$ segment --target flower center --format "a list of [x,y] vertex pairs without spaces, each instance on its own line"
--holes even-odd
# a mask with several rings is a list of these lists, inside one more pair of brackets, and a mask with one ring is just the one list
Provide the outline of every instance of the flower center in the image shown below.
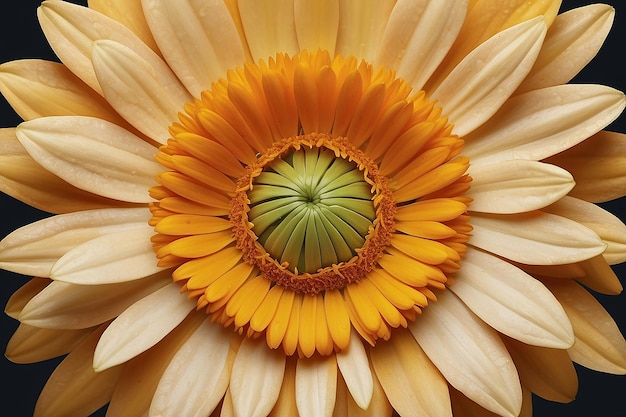
[[389,69],[377,69],[352,57],[332,57],[325,51],[288,56],[280,54],[266,62],[249,63],[226,74],[179,114],[179,121],[170,126],[171,138],[156,157],[165,170],[157,176],[158,186],[151,188],[154,235],[152,241],[160,266],[173,268],[172,279],[215,321],[250,337],[264,336],[270,348],[282,347],[286,355],[329,355],[347,348],[354,333],[373,346],[378,339],[390,339],[393,328],[406,327],[446,286],[448,275],[459,268],[471,227],[466,214],[470,179],[466,173],[470,161],[460,155],[464,141],[452,134],[452,127],[423,92],[415,92]]
[[230,219],[233,223],[238,244],[247,260],[253,263],[272,281],[296,292],[314,294],[343,287],[359,280],[372,269],[383,248],[388,245],[393,226],[395,207],[391,193],[373,161],[343,138],[334,138],[327,134],[316,133],[285,139],[278,142],[262,155],[239,181],[238,191],[231,207]]

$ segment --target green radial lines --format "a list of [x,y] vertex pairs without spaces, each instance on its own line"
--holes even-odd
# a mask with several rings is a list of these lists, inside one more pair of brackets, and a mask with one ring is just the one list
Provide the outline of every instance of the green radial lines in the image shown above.
[[375,217],[375,211],[372,200],[371,185],[365,181],[363,174],[354,163],[336,156],[334,152],[325,148],[302,148],[270,163],[261,174],[253,179],[253,188],[248,192],[249,206],[248,219],[253,225],[252,229],[267,252],[279,262],[288,264],[291,271],[314,273],[323,268],[346,261],[356,255],[356,250],[362,247]]

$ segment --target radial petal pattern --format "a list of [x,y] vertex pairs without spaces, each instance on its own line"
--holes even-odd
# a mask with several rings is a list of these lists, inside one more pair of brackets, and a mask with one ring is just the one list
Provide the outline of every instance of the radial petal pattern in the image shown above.
[[532,416],[533,395],[556,402],[572,402],[578,388],[575,364],[603,372],[626,375],[626,342],[615,322],[590,291],[614,295],[623,289],[612,265],[626,261],[626,225],[598,204],[626,195],[624,134],[604,131],[626,108],[625,94],[608,86],[567,83],[598,53],[616,14],[610,6],[592,5],[559,13],[559,0],[402,0],[396,1],[322,0],[93,0],[87,5],[47,0],[38,9],[39,24],[61,62],[27,59],[0,64],[0,91],[25,122],[0,131],[0,190],[51,215],[14,231],[0,241],[0,268],[33,277],[8,300],[6,314],[21,322],[7,346],[6,357],[20,364],[67,355],[48,380],[35,407],[35,416],[87,416],[108,403],[107,417],[208,416],[267,417]]

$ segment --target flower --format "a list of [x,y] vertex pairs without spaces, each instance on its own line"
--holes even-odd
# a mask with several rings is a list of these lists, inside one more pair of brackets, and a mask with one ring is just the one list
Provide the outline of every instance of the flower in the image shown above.
[[622,196],[624,174],[606,156],[623,159],[622,134],[603,131],[626,107],[623,93],[604,86],[566,84],[595,54],[612,24],[613,9],[596,4],[556,15],[561,2],[507,2],[508,7],[494,7],[494,1],[318,2],[196,1],[90,2],[90,8],[59,1],[45,1],[37,12],[43,31],[63,64],[29,59],[0,65],[0,90],[26,122],[1,133],[3,156],[11,162],[0,167],[3,191],[54,215],[18,229],[0,242],[0,267],[34,277],[9,300],[7,313],[21,322],[6,350],[9,359],[26,363],[69,353],[44,386],[35,415],[87,415],[109,402],[108,415],[240,415],[436,415],[530,415],[532,394],[563,403],[573,399],[577,385],[573,362],[603,372],[626,374],[626,343],[613,320],[586,288],[613,295],[622,288],[610,265],[626,261],[625,225],[595,204]]

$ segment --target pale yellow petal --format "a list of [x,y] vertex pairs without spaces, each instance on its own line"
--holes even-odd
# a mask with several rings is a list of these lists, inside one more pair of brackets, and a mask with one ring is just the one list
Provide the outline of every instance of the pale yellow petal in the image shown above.
[[534,161],[518,160],[502,161],[491,164],[470,165],[469,173],[472,178],[471,190],[465,195],[473,199],[469,210],[489,213],[508,214],[525,212],[543,208],[565,196],[575,185],[573,178],[566,170],[556,166]]
[[454,133],[463,136],[474,130],[488,120],[502,105],[515,90],[530,70],[540,49],[546,30],[546,24],[541,16],[519,24],[499,33],[482,44],[462,61],[455,68],[431,94],[431,99],[438,101],[443,108],[443,113],[455,127]]
[[275,405],[268,417],[293,417],[298,416],[295,393],[295,384],[296,362],[295,358],[287,361],[279,396]]
[[547,162],[553,163],[567,169],[574,177],[576,184],[570,195],[588,201],[599,203],[622,197],[626,194],[626,135],[622,133],[600,131],[592,137],[573,147],[548,159]]
[[568,352],[572,360],[588,368],[603,372],[617,374],[626,374],[626,342],[614,320],[596,299],[580,285],[573,281],[567,280],[555,280],[548,283],[548,287],[562,304],[573,325],[576,341],[574,345]]
[[166,274],[160,274],[156,276],[123,283],[88,286],[71,284],[60,282],[53,282],[33,298],[24,308],[19,317],[22,323],[43,328],[58,329],[82,329],[98,325],[116,317],[130,305],[166,285],[172,279]]
[[[107,410],[107,417],[148,417],[149,409],[159,382],[169,363],[180,348],[206,318],[206,314],[202,312],[190,313],[183,321],[157,344],[125,364],[124,369],[119,379]],[[233,343],[233,348],[236,348],[236,343]]]
[[497,333],[476,316],[453,294],[447,292],[438,297],[438,301],[425,309],[420,318],[408,327],[426,354],[451,385],[475,402],[488,410],[503,416],[517,416],[522,406],[522,392],[515,366]]
[[[230,378],[230,373],[235,354],[230,348],[230,331],[215,323],[207,318],[182,345],[170,362],[160,380],[150,408],[150,414],[165,417],[204,417],[209,415],[216,407],[226,391]],[[211,362],[206,362],[209,357]]]
[[0,64],[0,91],[16,112],[25,120],[33,119],[38,117],[64,115],[79,115],[96,117],[119,124],[124,124],[123,120],[102,97],[85,84],[62,64],[54,62],[35,59],[26,59]]
[[441,1],[415,0],[404,0],[396,3],[381,39],[377,57],[374,62],[379,65],[383,65],[396,71],[398,76],[402,78],[415,90],[420,90],[443,59],[456,38],[463,24],[467,9],[467,0]]
[[27,303],[53,281],[49,280],[51,279],[35,277],[28,281],[14,292],[10,297],[5,306],[5,312],[8,316],[17,320],[22,310]]
[[120,207],[129,206],[130,204],[116,200],[108,199],[74,187],[42,167],[30,156],[18,140],[15,134],[15,128],[0,129],[0,191],[9,195],[37,209],[51,213],[64,213],[108,207]]
[[220,1],[203,2],[195,0],[178,1],[174,2],[161,0],[144,0],[142,3],[145,16],[164,58],[190,93],[198,98],[201,91],[210,89],[212,83],[225,76],[227,70],[240,66],[245,62],[245,53],[234,23],[224,2]]
[[623,287],[615,271],[606,261],[602,255],[600,255],[580,263],[580,265],[584,271],[584,275],[580,277],[575,277],[579,282],[593,290],[603,294],[616,295],[622,293]]
[[108,209],[85,211],[60,215],[41,220],[22,227],[7,235],[0,243],[0,266],[4,269],[26,275],[48,277],[54,263],[62,256],[73,248],[92,239],[126,228],[134,229],[146,225],[151,216],[147,207],[137,209]]
[[134,33],[147,45],[156,52],[159,53],[159,50],[155,42],[151,33],[142,9],[142,0],[88,0],[88,4],[89,8],[97,11],[121,23],[128,28]]
[[264,417],[268,415],[274,406],[278,398],[285,370],[285,355],[281,352],[272,350],[262,341],[244,338],[234,361],[229,389],[231,394],[233,409],[236,416]]
[[523,385],[539,396],[550,401],[567,402],[574,400],[578,387],[578,379],[573,363],[565,350],[533,346],[505,337],[503,340],[517,367]]
[[547,33],[542,49],[533,68],[516,93],[521,93],[532,90],[567,83],[596,56],[608,34],[614,19],[615,11],[612,7],[604,4],[592,4],[567,11],[557,16]]
[[70,352],[94,330],[94,328],[72,330],[44,329],[27,325],[22,323],[16,330],[8,342],[6,347],[5,356],[11,361],[17,363],[32,363],[46,360],[66,354]]
[[361,339],[353,332],[350,339],[350,343],[347,348],[341,351],[336,354],[337,364],[349,391],[356,404],[364,410],[368,408],[372,399],[374,387],[374,382],[367,355]]
[[572,263],[588,259],[604,252],[606,246],[597,235],[590,229],[566,218],[547,213],[536,212],[511,215],[483,215],[473,214],[471,223],[473,227],[471,245],[478,247],[515,261],[532,265],[548,265]]
[[380,47],[380,41],[395,3],[395,0],[341,0],[339,4],[339,23],[335,53],[346,57],[353,56],[359,59],[364,59],[373,63]]
[[264,1],[250,0],[238,0],[238,6],[240,15],[248,46],[249,46],[254,61],[263,60],[267,61],[268,57],[274,57],[278,52],[292,55],[299,52],[298,40],[296,32],[293,0],[268,0]]
[[509,263],[489,254],[480,251],[468,249],[462,267],[455,275],[454,284],[450,288],[474,313],[496,330],[513,338],[532,345],[564,349],[569,348],[574,342],[574,335],[570,322],[558,301],[542,283]]
[[108,402],[121,372],[124,367],[114,367],[102,372],[96,372],[92,367],[92,361],[94,349],[105,325],[99,330],[94,332],[69,354],[55,370],[44,387],[36,404],[34,413],[34,417],[47,416],[90,415]]
[[296,401],[299,417],[331,417],[333,412],[336,398],[337,370],[337,362],[334,355],[330,355],[325,357],[320,357],[313,359],[305,358],[298,360],[296,367],[295,383],[296,393]]
[[298,43],[300,50],[307,50],[313,52],[319,49],[328,51],[330,56],[334,56],[338,30],[339,20],[340,0],[319,0],[314,2],[303,0],[296,0],[294,3],[294,19],[297,35]]
[[469,53],[481,44],[500,32],[515,25],[537,17],[542,16],[548,27],[552,24],[561,4],[561,0],[541,0],[537,1],[517,0],[472,0],[469,4],[469,8],[465,22],[453,46],[442,64],[427,85],[426,91],[432,91]]
[[[368,409],[362,409],[355,401],[345,385],[345,383],[340,377],[338,381],[337,399],[334,412],[333,417],[391,417],[394,411],[376,375],[372,371],[373,385],[373,393]],[[345,398],[345,405],[339,402],[343,402],[343,398]]]
[[95,350],[93,365],[98,372],[125,362],[140,354],[156,344],[173,329],[178,326],[194,307],[196,303],[180,295],[180,287],[172,282],[135,303],[118,316],[108,327],[101,337]]
[[41,27],[47,39],[55,53],[67,67],[87,84],[96,91],[101,92],[100,86],[95,74],[91,60],[92,54],[92,42],[102,39],[107,39],[121,43],[152,63],[161,59],[130,30],[122,24],[94,10],[64,1],[44,1],[38,10],[38,16]]
[[447,382],[408,331],[396,330],[389,341],[381,341],[370,351],[370,355],[374,371],[389,401],[395,410],[402,416],[452,416]]
[[76,187],[109,198],[136,203],[147,203],[153,200],[148,193],[148,189],[156,184],[154,177],[164,168],[154,160],[155,148],[121,127],[97,118],[78,116],[51,116],[25,122],[17,127],[16,134],[22,145],[40,165]]
[[168,128],[173,122],[177,120],[178,112],[182,110],[184,104],[191,101],[191,97],[179,82],[166,64],[159,59],[155,60],[147,60],[135,51],[121,43],[109,40],[100,40],[93,43],[91,56],[96,75],[106,99],[125,119],[141,132],[157,142],[164,143],[170,136]]
[[544,209],[547,212],[555,214],[575,221],[595,231],[607,246],[603,254],[607,262],[612,265],[626,261],[626,226],[618,217],[606,210],[594,204],[572,197],[566,197]]
[[126,229],[94,238],[71,249],[55,262],[50,272],[50,277],[60,281],[84,285],[110,284],[129,281],[142,278],[156,273],[164,269],[157,265],[157,259],[150,240],[154,233],[153,228],[146,224],[140,227]]
[[[626,105],[626,99],[623,93],[609,87],[594,85],[572,85],[554,86],[512,97],[488,123],[465,137],[466,142],[463,153],[470,158],[473,164],[484,164],[513,159],[541,160],[576,145],[599,131],[618,117]],[[584,165],[588,166],[587,160]]]

